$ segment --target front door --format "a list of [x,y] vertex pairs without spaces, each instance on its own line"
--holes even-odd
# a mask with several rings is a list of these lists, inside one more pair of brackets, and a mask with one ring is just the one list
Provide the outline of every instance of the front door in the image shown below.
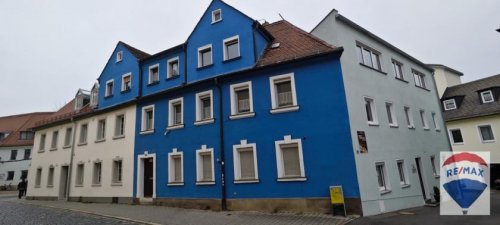
[[153,194],[153,158],[145,158],[144,161],[144,179],[143,184],[144,184],[143,188],[144,192],[144,197],[147,198],[151,198]]
[[69,167],[67,166],[62,166],[61,169],[60,181],[59,188],[59,199],[66,199],[67,195],[67,183],[68,173]]
[[421,188],[422,193],[424,200],[426,200],[426,196],[425,187],[421,170],[421,160],[418,156],[415,160],[418,176]]

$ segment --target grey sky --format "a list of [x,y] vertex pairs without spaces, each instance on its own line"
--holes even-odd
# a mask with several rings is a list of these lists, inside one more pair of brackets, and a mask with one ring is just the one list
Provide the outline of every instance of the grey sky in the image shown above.
[[[152,54],[184,42],[211,0],[164,1],[159,0],[139,1],[125,0],[115,1],[89,0],[85,1],[49,0],[30,1],[20,0],[12,1],[0,0],[0,116],[38,111],[56,110],[73,97],[78,88],[90,89],[102,70],[110,54],[119,40]],[[397,0],[271,0],[225,0],[230,4],[257,20],[264,19],[271,22],[279,20],[278,14],[308,32],[334,7],[343,15],[425,63],[444,64],[465,73],[464,82],[500,73],[500,33],[495,31],[500,25],[500,1],[494,0],[444,0],[440,1],[432,0],[405,1]]]

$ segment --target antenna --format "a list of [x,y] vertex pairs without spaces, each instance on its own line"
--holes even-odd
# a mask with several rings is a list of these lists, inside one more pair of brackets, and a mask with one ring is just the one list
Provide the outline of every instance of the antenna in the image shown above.
[[281,14],[279,13],[278,13],[282,20],[285,20]]

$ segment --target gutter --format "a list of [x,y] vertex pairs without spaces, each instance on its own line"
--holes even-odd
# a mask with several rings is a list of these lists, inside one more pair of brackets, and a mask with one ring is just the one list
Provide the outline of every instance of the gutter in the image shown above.
[[70,162],[68,170],[68,178],[66,182],[66,189],[67,187],[66,194],[66,201],[69,201],[71,188],[71,184],[72,172],[75,146],[76,132],[76,122],[72,116],[71,118],[71,122],[73,123],[72,138],[72,144],[70,154]]
[[218,108],[219,112],[219,119],[218,123],[219,127],[219,135],[220,153],[218,162],[220,163],[221,167],[221,209],[224,211],[228,210],[227,209],[227,189],[225,183],[226,185],[225,166],[225,157],[224,140],[223,117],[223,104],[222,89],[218,78],[214,78],[215,86],[216,84],[219,100]]

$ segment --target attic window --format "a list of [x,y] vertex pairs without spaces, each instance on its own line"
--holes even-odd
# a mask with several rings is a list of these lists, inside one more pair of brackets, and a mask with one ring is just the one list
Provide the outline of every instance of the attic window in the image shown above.
[[217,10],[212,11],[212,24],[215,23],[216,23],[222,20],[222,16],[221,9],[217,9]]
[[280,47],[280,42],[276,42],[278,43],[273,43],[271,46],[272,49]]
[[490,103],[494,101],[493,95],[491,90],[489,90],[481,92],[481,95],[482,103]]
[[122,61],[123,57],[123,51],[119,51],[118,53],[117,51],[116,58],[116,62],[118,62]]
[[452,110],[457,108],[456,105],[455,99],[447,99],[449,100],[444,100],[443,103],[445,111],[447,111]]

